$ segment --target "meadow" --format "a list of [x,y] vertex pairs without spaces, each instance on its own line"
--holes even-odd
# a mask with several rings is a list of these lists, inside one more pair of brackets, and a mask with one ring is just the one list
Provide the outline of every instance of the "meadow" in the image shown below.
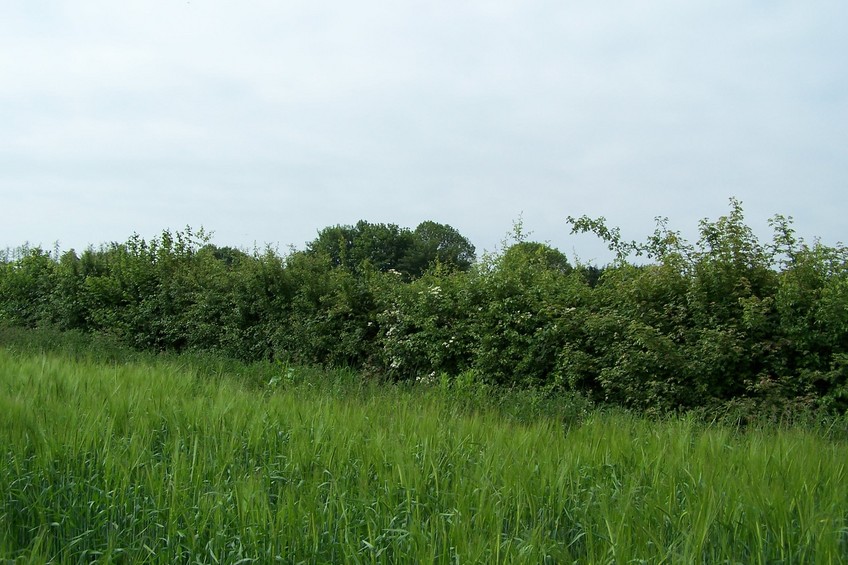
[[648,419],[617,409],[597,409],[578,404],[549,407],[534,414],[510,412],[508,403],[485,402],[452,385],[372,384],[350,371],[318,371],[267,362],[259,372],[231,361],[185,356],[121,355],[3,346],[0,357],[0,563],[843,563],[848,561],[848,442],[819,430],[801,427],[744,429],[700,422],[690,415]]

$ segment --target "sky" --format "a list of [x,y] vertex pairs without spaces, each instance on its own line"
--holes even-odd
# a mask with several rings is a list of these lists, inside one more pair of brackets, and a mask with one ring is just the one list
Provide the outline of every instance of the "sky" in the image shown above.
[[699,220],[727,214],[731,196],[741,200],[749,224],[761,238],[770,238],[767,220],[777,213],[793,217],[799,235],[831,244],[848,241],[848,37],[846,0],[575,1],[517,0],[342,1],[338,0],[28,0],[0,5],[0,249],[28,244],[74,250],[190,226],[213,231],[215,244],[245,248],[303,248],[323,227],[366,220],[410,227],[428,219],[454,226],[481,251],[496,251],[519,220],[531,239],[548,243],[580,261],[604,263],[610,257],[592,236],[571,236],[567,216],[603,216],[628,239],[643,240],[654,231],[656,217],[669,217],[669,226],[695,241]]

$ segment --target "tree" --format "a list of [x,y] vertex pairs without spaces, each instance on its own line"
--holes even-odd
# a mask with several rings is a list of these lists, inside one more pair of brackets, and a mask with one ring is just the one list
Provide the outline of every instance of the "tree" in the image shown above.
[[401,228],[394,224],[373,224],[361,219],[355,226],[345,225],[338,225],[326,228],[320,231],[317,239],[307,245],[306,254],[326,256],[332,267],[340,267],[352,272],[359,272],[368,265],[381,272],[398,269],[404,257],[408,254],[414,239],[409,229]]
[[432,265],[437,263],[452,270],[467,271],[475,259],[475,247],[455,229],[450,226],[430,221],[423,222],[413,231],[393,224],[373,223],[361,220],[355,225],[336,225],[321,230],[317,238],[307,245],[306,254],[325,256],[333,268],[343,268],[354,273],[360,273],[370,268],[382,272],[397,271],[407,279],[418,278]]
[[522,241],[512,245],[505,251],[501,260],[504,267],[508,268],[515,264],[525,262],[531,265],[544,268],[566,274],[571,272],[572,268],[564,254],[559,250],[548,245],[536,242]]
[[406,260],[405,270],[415,276],[420,276],[428,267],[438,262],[441,266],[461,271],[468,271],[476,258],[475,247],[453,227],[432,221],[425,221],[418,225],[414,232],[415,242]]

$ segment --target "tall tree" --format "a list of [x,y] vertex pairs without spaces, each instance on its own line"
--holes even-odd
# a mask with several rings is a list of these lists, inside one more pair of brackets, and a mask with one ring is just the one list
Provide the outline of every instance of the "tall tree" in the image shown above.
[[399,227],[394,224],[370,223],[361,219],[355,226],[345,225],[331,226],[320,231],[317,239],[307,245],[307,255],[325,255],[333,267],[341,267],[353,272],[359,271],[367,265],[382,272],[398,269],[403,259],[408,253],[413,243],[413,236],[409,229]]
[[476,259],[475,248],[468,239],[463,236],[454,228],[449,225],[430,221],[425,221],[418,225],[414,232],[415,244],[407,258],[406,270],[417,276],[423,273],[428,267],[437,262],[442,266],[463,271],[467,271]]
[[468,270],[475,259],[475,247],[452,226],[429,221],[423,222],[413,231],[393,224],[373,223],[361,220],[355,225],[336,225],[321,230],[317,238],[307,245],[306,253],[312,255],[324,255],[333,267],[341,267],[355,273],[367,267],[383,272],[394,270],[409,278],[415,278],[421,275],[433,264],[438,263],[451,269]]

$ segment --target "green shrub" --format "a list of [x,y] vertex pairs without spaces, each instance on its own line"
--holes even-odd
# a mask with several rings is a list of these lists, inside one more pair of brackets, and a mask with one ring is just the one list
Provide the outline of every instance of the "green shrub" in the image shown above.
[[391,224],[360,223],[324,229],[305,249],[282,257],[272,248],[251,253],[212,245],[204,230],[166,231],[148,242],[134,234],[128,241],[62,254],[24,247],[0,257],[0,323],[99,333],[141,350],[212,352],[237,359],[343,367],[399,382],[431,378],[462,379],[465,374],[494,387],[575,393],[597,401],[659,414],[735,402],[776,415],[807,409],[838,413],[848,412],[848,248],[807,243],[795,236],[790,218],[774,217],[772,242],[761,242],[746,223],[740,201],[733,199],[727,216],[700,222],[698,241],[690,245],[662,219],[644,243],[625,240],[618,229],[607,227],[603,218],[568,218],[573,232],[595,232],[616,255],[609,266],[571,265],[565,255],[547,244],[528,241],[518,222],[510,246],[473,264],[474,248],[453,227],[425,221],[414,231]]

